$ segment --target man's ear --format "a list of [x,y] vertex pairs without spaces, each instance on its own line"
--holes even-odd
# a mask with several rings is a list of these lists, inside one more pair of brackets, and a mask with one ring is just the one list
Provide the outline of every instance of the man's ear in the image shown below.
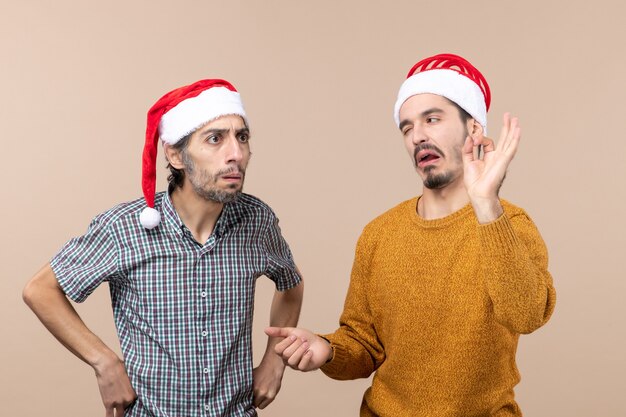
[[469,134],[473,140],[474,140],[484,135],[484,130],[482,125],[474,119],[472,118],[468,120],[468,129]]
[[184,166],[182,159],[181,151],[176,149],[168,144],[164,144],[163,147],[166,158],[170,165],[175,168],[181,170],[185,167]]

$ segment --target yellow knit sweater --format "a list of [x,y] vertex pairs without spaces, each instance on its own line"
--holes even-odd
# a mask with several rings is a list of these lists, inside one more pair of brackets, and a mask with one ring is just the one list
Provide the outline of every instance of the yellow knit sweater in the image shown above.
[[332,360],[322,367],[323,372],[334,379],[351,379],[367,377],[375,371],[372,386],[365,392],[360,416],[420,417],[522,416],[514,398],[513,387],[521,380],[514,360],[519,334],[532,332],[548,320],[554,308],[555,293],[547,266],[547,252],[543,241],[535,226],[523,210],[503,200],[504,215],[488,225],[478,225],[471,204],[445,218],[426,221],[416,214],[417,198],[413,198],[388,211],[366,226],[358,242],[350,284],[339,328],[334,334],[324,336],[331,342],[335,352]]

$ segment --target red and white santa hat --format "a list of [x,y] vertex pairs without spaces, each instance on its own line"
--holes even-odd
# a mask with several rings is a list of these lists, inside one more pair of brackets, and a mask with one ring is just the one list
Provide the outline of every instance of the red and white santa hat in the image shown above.
[[147,206],[140,214],[140,222],[146,229],[152,229],[160,223],[160,214],[154,207],[156,180],[156,158],[159,139],[170,145],[175,144],[183,138],[209,122],[225,115],[239,115],[246,120],[246,116],[240,96],[233,85],[223,79],[206,79],[174,90],[161,97],[148,111],[145,143],[143,152],[142,169],[142,187]]
[[483,126],[485,133],[487,128],[487,112],[490,106],[491,94],[489,86],[483,75],[470,63],[462,57],[451,54],[439,54],[420,61],[413,66],[409,72],[406,79],[400,88],[394,108],[394,119],[398,127],[400,123],[399,115],[402,104],[409,98],[418,94],[429,93],[443,96],[452,101],[461,107]]

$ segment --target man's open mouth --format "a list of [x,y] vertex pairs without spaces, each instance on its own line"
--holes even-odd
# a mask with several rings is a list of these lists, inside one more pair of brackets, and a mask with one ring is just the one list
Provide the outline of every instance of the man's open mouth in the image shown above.
[[422,150],[416,155],[416,159],[417,165],[421,167],[422,166],[428,165],[440,159],[439,155],[433,151],[427,150]]

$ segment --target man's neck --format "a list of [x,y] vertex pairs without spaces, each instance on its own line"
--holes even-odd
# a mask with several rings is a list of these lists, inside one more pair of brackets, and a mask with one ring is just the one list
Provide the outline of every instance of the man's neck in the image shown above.
[[199,196],[192,189],[189,184],[184,184],[183,187],[175,187],[170,195],[173,205],[181,220],[190,231],[197,242],[204,244],[212,233],[223,208],[223,203],[216,202],[207,200]]
[[470,202],[465,186],[462,181],[456,181],[441,189],[432,189],[424,188],[422,197],[418,200],[417,214],[426,220],[432,220],[446,217],[462,208]]

